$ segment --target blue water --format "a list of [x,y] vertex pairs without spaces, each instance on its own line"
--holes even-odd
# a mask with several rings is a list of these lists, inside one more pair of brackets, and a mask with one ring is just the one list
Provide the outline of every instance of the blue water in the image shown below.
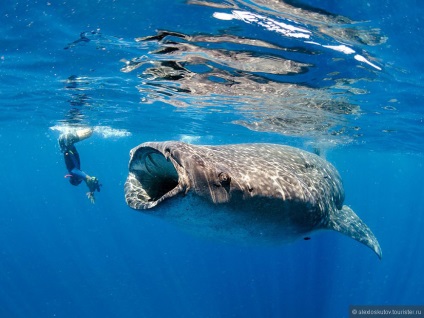
[[[286,5],[260,0],[196,1],[23,1],[4,1],[0,9],[0,153],[1,161],[0,206],[0,317],[349,317],[349,305],[424,305],[424,250],[422,246],[424,180],[423,77],[424,64],[422,28],[424,4],[419,1],[289,1]],[[338,169],[344,181],[347,203],[370,226],[384,251],[381,262],[368,248],[335,232],[315,233],[310,240],[277,247],[254,247],[223,244],[191,236],[163,221],[127,208],[123,193],[129,150],[141,142],[154,140],[182,140],[197,144],[221,144],[245,142],[269,142],[287,144],[309,150],[318,149]],[[65,128],[93,126],[93,137],[77,144],[83,170],[98,177],[104,185],[94,205],[87,200],[84,185],[73,187],[62,177],[67,173],[56,139]]]

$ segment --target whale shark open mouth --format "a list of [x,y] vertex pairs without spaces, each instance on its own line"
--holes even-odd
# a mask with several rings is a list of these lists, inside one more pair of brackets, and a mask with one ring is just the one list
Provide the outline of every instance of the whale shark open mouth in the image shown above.
[[125,197],[128,205],[135,209],[145,209],[152,208],[165,199],[174,196],[183,190],[179,186],[179,176],[177,171],[170,159],[165,157],[162,153],[155,149],[150,147],[143,147],[136,150],[132,157],[129,166],[129,174],[125,186]]

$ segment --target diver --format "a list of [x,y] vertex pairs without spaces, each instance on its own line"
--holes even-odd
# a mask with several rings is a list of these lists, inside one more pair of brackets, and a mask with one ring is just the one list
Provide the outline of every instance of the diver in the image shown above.
[[80,159],[79,154],[77,150],[74,145],[75,143],[83,140],[88,138],[92,135],[93,131],[89,128],[84,129],[80,129],[75,132],[64,133],[60,135],[59,140],[59,145],[61,150],[64,155],[65,164],[69,174],[65,175],[65,178],[69,178],[70,183],[75,186],[77,186],[84,180],[89,190],[86,194],[91,203],[95,202],[94,192],[96,191],[100,192],[100,187],[101,185],[96,177],[90,176],[80,169]]

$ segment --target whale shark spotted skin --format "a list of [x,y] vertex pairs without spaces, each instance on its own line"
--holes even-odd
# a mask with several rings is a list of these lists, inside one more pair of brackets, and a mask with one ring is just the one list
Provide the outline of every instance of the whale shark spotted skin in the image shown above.
[[381,258],[382,254],[378,241],[368,227],[350,208],[343,204],[344,198],[344,191],[340,175],[332,165],[317,155],[292,147],[273,144],[243,144],[212,146],[198,146],[176,141],[146,142],[130,150],[129,174],[125,184],[125,200],[131,208],[144,211],[170,221],[191,232],[225,241],[233,241],[259,243],[283,243],[306,237],[313,231],[326,229],[338,231],[368,246]]

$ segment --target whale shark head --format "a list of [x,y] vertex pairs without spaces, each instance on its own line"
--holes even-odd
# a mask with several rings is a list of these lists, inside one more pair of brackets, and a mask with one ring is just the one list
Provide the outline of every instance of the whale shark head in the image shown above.
[[[130,151],[129,174],[125,186],[125,196],[128,206],[140,210],[153,208],[163,201],[182,193],[186,193],[190,190],[214,204],[230,202],[230,198],[242,197],[244,192],[249,193],[248,189],[242,189],[233,182],[233,186],[230,191],[231,176],[226,165],[207,161],[213,157],[206,146],[194,146],[181,142],[168,141],[161,143],[150,142],[141,144]],[[255,192],[259,193],[261,189],[257,188]]]

